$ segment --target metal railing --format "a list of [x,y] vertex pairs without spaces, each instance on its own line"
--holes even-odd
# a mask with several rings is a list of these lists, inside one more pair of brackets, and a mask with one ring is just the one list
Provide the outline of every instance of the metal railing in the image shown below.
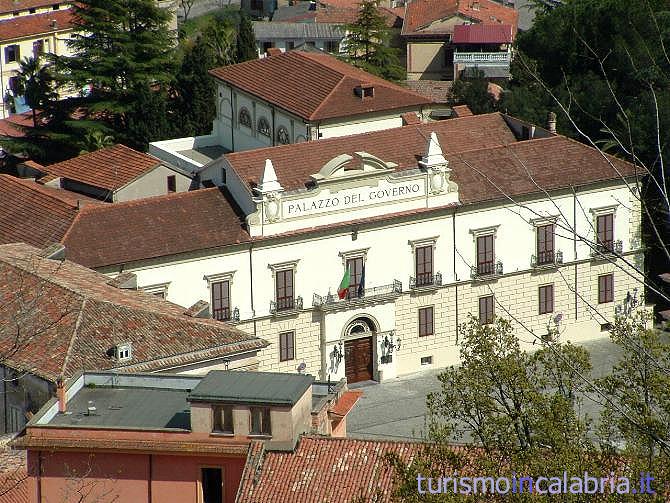
[[442,276],[440,272],[435,273],[437,274],[419,274],[415,277],[410,277],[409,281],[409,285],[410,289],[425,287],[430,286],[442,286]]
[[473,279],[489,277],[494,276],[498,276],[503,274],[503,264],[501,260],[497,260],[495,263],[491,262],[487,262],[479,264],[476,266],[471,266],[471,278]]
[[531,267],[538,267],[545,266],[558,265],[563,263],[563,254],[561,250],[554,252],[553,251],[547,252],[541,252],[537,255],[531,255]]
[[510,52],[454,52],[453,57],[454,63],[504,63],[509,64],[510,60]]
[[313,294],[313,299],[312,306],[317,307],[339,303],[344,303],[363,298],[369,298],[391,294],[398,294],[402,293],[402,282],[394,279],[391,284],[368,288],[365,288],[360,296],[345,297],[344,299],[340,299],[336,294],[329,293],[323,296],[316,293]]
[[282,312],[299,310],[303,310],[303,299],[300,295],[294,298],[290,297],[279,299],[279,301],[270,301],[270,314],[276,314]]
[[622,240],[613,240],[611,241],[603,242],[599,242],[592,248],[591,253],[592,256],[611,254],[621,255],[623,252],[623,244]]

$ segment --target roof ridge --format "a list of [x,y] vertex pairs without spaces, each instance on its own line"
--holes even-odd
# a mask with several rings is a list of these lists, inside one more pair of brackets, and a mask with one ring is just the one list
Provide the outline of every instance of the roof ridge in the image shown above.
[[63,198],[59,197],[60,196],[54,192],[60,189],[51,188],[55,191],[53,192],[48,190],[43,186],[34,182],[29,182],[28,179],[24,179],[0,172],[0,179],[11,180],[10,182],[21,186],[39,193],[43,195],[59,201],[73,209],[77,209],[77,206]]
[[94,205],[85,205],[78,213],[91,213],[97,210],[105,210],[114,211],[114,209],[131,207],[136,206],[142,206],[154,203],[158,200],[163,200],[180,199],[184,197],[191,197],[190,194],[199,193],[220,192],[219,187],[210,187],[205,188],[152,196],[126,201],[117,202],[108,204]]
[[[69,345],[63,363],[61,370],[61,375],[67,375],[66,372],[72,352],[74,347],[75,341],[77,338],[79,329],[83,316],[84,311],[88,298],[82,295],[83,299],[81,303],[80,310],[76,320],[74,329],[71,336]],[[76,294],[79,294],[73,290],[69,290]]]
[[331,97],[335,92],[337,90],[341,87],[346,79],[346,75],[342,74],[340,80],[331,90],[328,94],[321,102],[312,113],[309,118],[310,120],[314,119],[321,108],[329,101]]

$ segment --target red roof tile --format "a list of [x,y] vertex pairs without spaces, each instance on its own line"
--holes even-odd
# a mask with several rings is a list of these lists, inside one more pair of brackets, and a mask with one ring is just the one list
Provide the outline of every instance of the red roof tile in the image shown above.
[[0,136],[6,136],[16,138],[27,136],[24,128],[29,128],[33,127],[32,113],[28,112],[29,113],[18,114],[12,115],[4,119],[0,119]]
[[117,190],[161,164],[161,161],[151,155],[136,151],[121,144],[81,155],[71,159],[47,166],[43,170],[49,174],[80,182],[91,186],[109,190]]
[[473,114],[469,107],[466,105],[458,105],[452,107],[452,110],[455,116],[455,117],[459,118],[468,116],[472,116]]
[[439,26],[430,28],[431,23],[458,15],[485,24],[504,24],[512,26],[515,34],[518,23],[518,13],[514,8],[504,6],[492,0],[411,0],[407,5],[402,31],[403,35],[426,36],[449,34],[453,32],[453,26],[443,27]]
[[471,25],[461,25],[455,26],[452,41],[455,44],[496,44],[511,43],[514,38],[514,30],[512,26],[503,24],[498,25],[484,24],[473,24]]
[[70,2],[58,2],[58,0],[0,0],[0,13],[23,11],[33,8],[48,7],[59,3],[63,6],[70,5]]
[[450,94],[450,90],[453,84],[452,81],[418,80],[417,80],[415,81],[404,81],[403,85],[414,92],[423,96],[435,103],[446,104],[449,100]]
[[[354,67],[326,54],[297,51],[289,51],[279,55],[211,70],[212,75],[306,120],[321,120],[381,111],[413,107],[417,108],[430,103],[428,99]],[[362,83],[374,84],[374,97],[362,99],[354,94],[354,88]]]
[[294,453],[264,451],[260,444],[252,445],[239,488],[237,503],[285,503],[289,502],[312,503],[344,503],[360,497],[362,501],[390,502],[393,489],[393,471],[385,456],[390,453],[396,453],[404,462],[410,462],[422,449],[421,443],[302,436]]
[[7,41],[40,34],[44,34],[63,31],[71,29],[74,25],[74,15],[72,10],[68,9],[39,14],[27,15],[14,17],[10,19],[0,21],[0,41]]
[[340,154],[364,151],[376,156],[385,161],[392,161],[399,165],[398,169],[416,168],[418,159],[424,155],[428,138],[431,132],[435,131],[445,154],[455,152],[516,142],[516,138],[500,114],[488,114],[458,119],[434,122],[317,141],[231,153],[224,156],[242,180],[253,186],[258,183],[264,167],[265,159],[271,159],[278,176],[279,181],[286,190],[304,187],[310,176],[319,171],[324,164]]
[[14,450],[10,448],[9,443],[16,434],[7,434],[0,437],[0,503],[29,503],[28,490],[27,457],[25,451]]
[[[242,220],[224,194],[217,187],[94,207],[84,208],[62,241],[68,249],[68,258],[87,267],[97,267],[217,247],[247,241],[250,236],[242,229]],[[99,239],[103,232],[106,239]]]
[[346,416],[349,412],[354,406],[363,394],[363,392],[359,390],[350,390],[344,392],[338,399],[334,406],[328,411],[340,416]]
[[[202,351],[212,359],[240,352],[257,350],[267,345],[265,341],[247,334],[227,324],[210,319],[193,318],[184,314],[184,308],[140,291],[121,289],[110,285],[108,277],[69,261],[59,261],[40,258],[38,249],[22,243],[0,245],[0,344],[5,364],[20,371],[27,371],[51,381],[61,374],[67,377],[84,370],[105,370],[116,368],[123,371],[141,363],[146,371],[154,371],[180,364],[185,365],[202,360]],[[123,342],[131,342],[133,359],[122,365],[107,354],[111,347]],[[15,333],[27,334],[17,341]]]

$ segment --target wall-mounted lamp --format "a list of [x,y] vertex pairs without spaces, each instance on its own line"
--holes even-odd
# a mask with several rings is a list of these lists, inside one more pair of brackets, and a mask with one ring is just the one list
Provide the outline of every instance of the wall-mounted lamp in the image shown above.
[[356,241],[358,237],[358,228],[356,227],[355,226],[352,230],[351,237],[352,241]]
[[331,370],[333,373],[337,373],[340,364],[341,364],[343,357],[342,343],[341,341],[336,345],[335,345],[330,353]]
[[393,338],[394,332],[392,331],[385,336],[382,345],[382,352],[387,355],[391,355],[395,351],[399,351],[401,347],[401,339],[397,338],[394,344]]

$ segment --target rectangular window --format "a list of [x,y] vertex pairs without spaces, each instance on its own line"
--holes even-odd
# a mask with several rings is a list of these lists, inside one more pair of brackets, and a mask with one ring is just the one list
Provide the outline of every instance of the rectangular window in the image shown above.
[[213,406],[213,432],[225,433],[234,434],[233,421],[233,410],[232,406]]
[[293,41],[290,41],[286,42],[286,49],[289,50],[293,50],[295,47],[295,42]]
[[546,225],[538,226],[536,231],[537,235],[536,243],[537,261],[537,265],[553,264],[555,259],[554,250],[554,242],[555,228],[554,224],[548,224]]
[[14,62],[18,62],[20,58],[20,52],[19,45],[16,44],[5,47],[5,62],[7,63]]
[[338,53],[339,51],[339,42],[337,41],[326,41],[325,44],[325,49],[327,52],[334,53]]
[[55,4],[52,6],[52,10],[59,10],[60,8],[60,4]]
[[260,435],[271,435],[270,408],[266,407],[250,408],[251,416],[251,425],[250,430],[251,434]]
[[295,334],[294,330],[289,332],[284,332],[279,334],[280,361],[287,361],[295,359]]
[[222,185],[225,185],[227,182],[227,173],[225,168],[223,168],[222,167],[221,172]]
[[493,323],[494,319],[494,298],[493,295],[479,298],[479,320],[481,325]]
[[201,468],[202,486],[202,499],[203,503],[222,503],[224,495],[223,488],[223,474],[221,468]]
[[212,317],[220,321],[226,321],[230,319],[230,284],[227,280],[225,281],[211,282],[212,298]]
[[420,361],[421,365],[431,365],[432,363],[432,356],[427,356],[425,357],[421,357]]
[[596,223],[597,227],[597,235],[598,247],[600,251],[609,252],[613,251],[614,246],[613,221],[613,214],[598,215]]
[[176,192],[176,177],[175,175],[171,175],[167,177],[167,191],[168,193],[172,193]]
[[493,233],[488,235],[477,237],[477,273],[480,275],[487,275],[495,273],[494,254],[494,237]]
[[554,310],[554,296],[553,285],[547,285],[539,287],[539,314],[543,314],[552,313]]
[[364,296],[363,286],[359,293],[359,287],[361,284],[363,269],[363,257],[356,257],[346,260],[346,266],[349,270],[350,274],[350,286],[347,294],[347,298],[356,298]]
[[419,336],[426,336],[434,334],[434,312],[433,307],[426,307],[424,308],[420,308],[418,312],[419,314]]
[[613,302],[613,274],[606,274],[598,277],[598,300],[599,304]]
[[261,0],[251,0],[251,10],[258,11],[262,11],[263,9],[263,1]]
[[286,269],[288,270],[276,271],[276,307],[278,311],[292,309],[294,308],[294,300],[293,269]]
[[33,43],[33,56],[36,58],[44,53],[44,40],[38,40],[34,42]]
[[433,248],[432,244],[427,246],[417,247],[415,250],[415,264],[416,286],[424,286],[433,284]]

